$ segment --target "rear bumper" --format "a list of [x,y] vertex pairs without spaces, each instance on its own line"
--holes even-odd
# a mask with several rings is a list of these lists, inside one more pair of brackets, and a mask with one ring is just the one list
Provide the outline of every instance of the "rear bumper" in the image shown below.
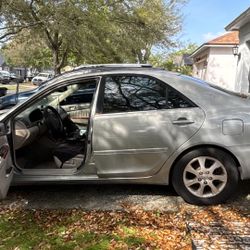
[[250,179],[250,145],[239,145],[241,146],[236,146],[228,147],[228,150],[232,152],[233,154],[238,160],[240,164],[240,175],[242,180]]

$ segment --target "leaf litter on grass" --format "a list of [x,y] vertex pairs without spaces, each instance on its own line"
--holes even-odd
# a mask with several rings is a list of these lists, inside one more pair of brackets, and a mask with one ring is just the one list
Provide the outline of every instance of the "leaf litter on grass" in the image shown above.
[[[191,240],[201,240],[205,242],[204,249],[209,249],[210,244],[214,244],[210,231],[200,230],[218,222],[222,225],[224,230],[228,230],[233,233],[235,222],[246,224],[250,223],[249,208],[244,209],[239,205],[234,203],[215,206],[200,207],[189,205],[184,203],[179,207],[179,211],[170,213],[158,210],[152,211],[146,211],[139,207],[132,204],[123,204],[121,211],[99,211],[101,210],[86,211],[81,209],[59,210],[46,209],[28,210],[21,206],[7,207],[0,208],[0,249],[85,249],[89,250],[136,249],[161,249],[165,250],[172,249],[192,249]],[[190,223],[199,223],[198,230],[193,230],[191,234],[187,226]],[[227,242],[228,238],[222,237],[222,242]],[[223,249],[218,244],[217,249]]]
[[23,209],[5,210],[0,211],[0,249],[99,249],[190,249],[190,240],[186,234],[185,221],[180,214],[156,213],[152,211],[144,211],[140,209],[133,209],[128,207],[123,211],[84,211],[80,209],[62,210],[27,210]]

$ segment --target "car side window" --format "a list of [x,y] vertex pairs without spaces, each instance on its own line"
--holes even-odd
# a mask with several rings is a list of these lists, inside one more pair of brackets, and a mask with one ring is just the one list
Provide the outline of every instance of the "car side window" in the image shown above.
[[120,76],[111,76],[104,78],[104,94],[103,109],[103,113],[117,113],[121,112],[142,111],[154,110],[163,109],[184,108],[193,107],[194,105],[186,98],[185,98],[178,92],[164,83],[150,77],[144,76]]
[[60,101],[60,105],[64,105],[81,104],[86,104],[86,103],[90,104],[92,101],[95,89],[96,84],[90,83],[91,84],[86,84],[82,86],[75,92],[71,95],[66,98],[61,102]]

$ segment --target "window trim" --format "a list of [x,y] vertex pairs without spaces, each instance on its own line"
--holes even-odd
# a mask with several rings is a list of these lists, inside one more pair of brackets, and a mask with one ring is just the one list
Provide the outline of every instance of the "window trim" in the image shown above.
[[[197,108],[198,106],[196,104],[183,94],[167,83],[157,78],[150,75],[142,74],[127,73],[123,74],[124,73],[121,73],[117,74],[108,74],[104,76],[102,76],[102,78],[100,82],[100,86],[99,95],[98,97],[96,109],[98,114],[108,115],[109,114],[121,114],[126,113],[145,112],[167,110],[185,109],[192,108]],[[177,94],[187,102],[189,103],[191,107],[183,108],[177,108],[171,109],[167,108],[159,109],[131,111],[127,111],[115,112],[105,113],[103,112],[104,104],[105,84],[105,79],[113,76],[118,76],[137,77],[146,77],[150,79],[150,80],[154,80],[164,85],[171,90],[175,91]]]

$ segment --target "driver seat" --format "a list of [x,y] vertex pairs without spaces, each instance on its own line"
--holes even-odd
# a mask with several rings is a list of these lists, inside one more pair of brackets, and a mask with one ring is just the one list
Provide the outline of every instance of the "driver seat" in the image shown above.
[[67,143],[62,143],[54,150],[53,155],[54,161],[57,167],[60,168],[66,169],[77,168],[81,165],[84,159],[84,145],[75,144]]

